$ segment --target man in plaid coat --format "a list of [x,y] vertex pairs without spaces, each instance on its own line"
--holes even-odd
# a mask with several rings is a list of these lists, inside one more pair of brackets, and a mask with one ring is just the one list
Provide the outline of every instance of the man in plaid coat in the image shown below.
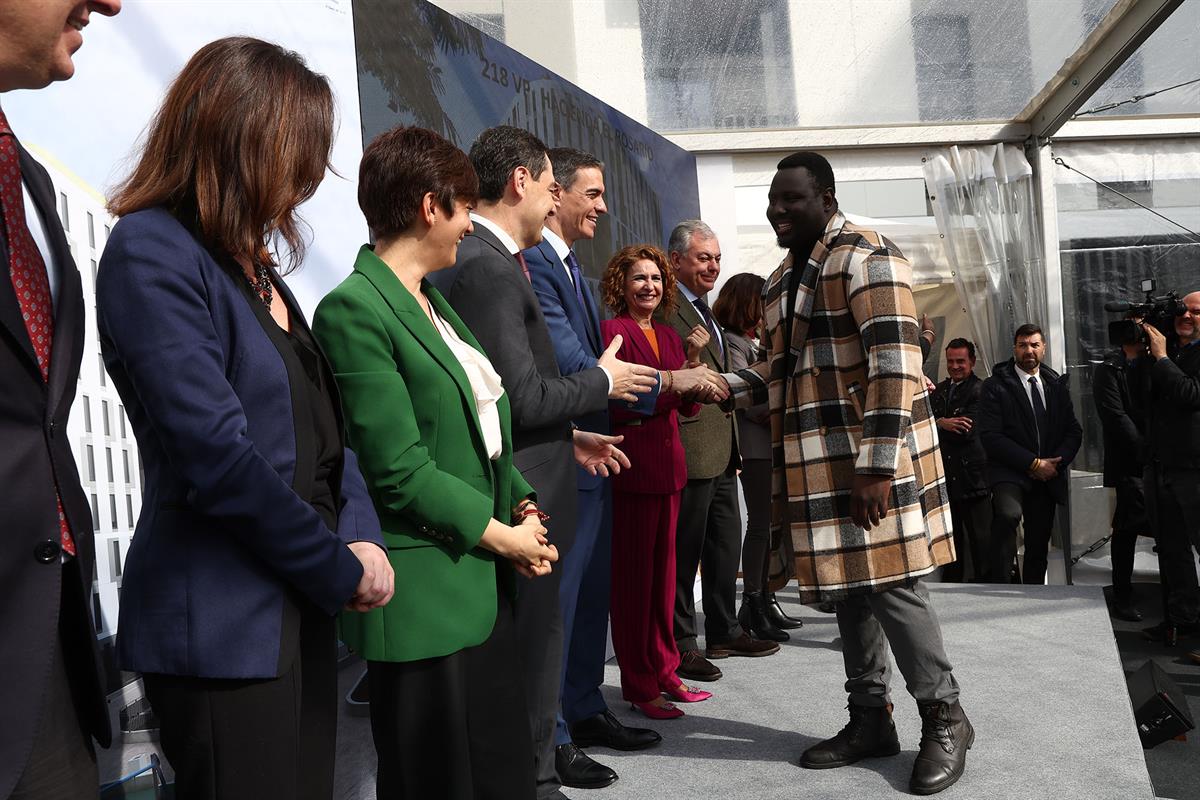
[[921,578],[955,559],[947,490],[934,419],[922,376],[918,326],[911,288],[911,267],[894,245],[876,232],[853,227],[838,210],[831,166],[817,153],[797,152],[780,162],[770,189],[767,217],[788,255],[766,282],[764,297],[766,360],[726,377],[733,402],[739,407],[769,401],[773,448],[773,525],[792,536],[798,584],[803,602],[836,601],[849,693],[850,723],[837,735],[806,750],[800,764],[813,769],[845,766],[862,758],[895,755],[901,749],[890,711],[888,643],[923,718],[921,745],[909,786],[916,794],[933,794],[953,784],[961,775],[975,733],[958,703],[958,686],[943,648],[940,628]]

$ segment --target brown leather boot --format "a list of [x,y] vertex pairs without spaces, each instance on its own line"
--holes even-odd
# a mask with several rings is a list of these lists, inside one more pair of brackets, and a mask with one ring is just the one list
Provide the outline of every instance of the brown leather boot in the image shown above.
[[846,766],[865,758],[892,756],[900,753],[900,746],[892,715],[892,705],[875,707],[858,705],[851,702],[848,706],[850,717],[848,724],[836,735],[807,749],[800,758],[800,766],[810,769],[825,769]]
[[919,711],[922,718],[922,734],[919,752],[914,763],[909,790],[918,795],[935,794],[954,784],[961,776],[965,768],[967,750],[972,746],[975,737],[974,730],[958,702],[949,702],[919,703]]

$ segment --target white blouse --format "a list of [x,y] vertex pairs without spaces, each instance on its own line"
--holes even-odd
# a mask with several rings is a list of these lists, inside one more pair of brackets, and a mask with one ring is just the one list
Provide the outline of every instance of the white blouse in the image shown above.
[[464,341],[430,304],[430,312],[436,328],[451,351],[463,368],[472,390],[486,448],[491,459],[498,459],[502,450],[502,437],[497,403],[504,393],[500,376],[494,369],[487,357]]

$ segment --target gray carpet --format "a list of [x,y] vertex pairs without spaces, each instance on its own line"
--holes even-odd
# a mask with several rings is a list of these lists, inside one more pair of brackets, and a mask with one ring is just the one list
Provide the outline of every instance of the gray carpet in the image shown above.
[[[939,797],[978,800],[1069,798],[1128,800],[1155,797],[1134,725],[1121,665],[1099,587],[1020,587],[931,585],[931,595],[943,623],[947,647],[962,689],[962,702],[978,733],[963,780]],[[900,684],[894,698],[903,751],[899,756],[836,770],[808,771],[793,764],[806,746],[837,731],[845,721],[842,667],[834,620],[796,603],[787,607],[805,620],[805,627],[775,656],[758,659],[729,659],[718,662],[726,676],[710,686],[717,696],[703,703],[685,706],[688,717],[658,724],[665,740],[658,749],[631,755],[594,749],[591,754],[619,771],[620,781],[602,792],[571,791],[570,797],[609,800],[690,797],[727,798],[880,798],[907,795],[907,780],[919,738],[920,723],[913,703]],[[606,692],[612,708],[628,723],[645,722],[620,701],[616,666],[609,665]]]
[[[962,690],[962,702],[978,733],[965,777],[939,798],[978,800],[1151,800],[1154,794],[1134,725],[1121,665],[1100,586],[1007,587],[933,584],[930,588]],[[707,686],[717,694],[712,700],[687,706],[685,718],[655,724],[665,737],[661,746],[642,753],[621,753],[595,748],[590,754],[620,772],[620,781],[600,791],[565,790],[573,800],[653,800],[657,798],[859,800],[907,796],[907,783],[921,728],[914,703],[898,684],[894,698],[903,751],[899,756],[837,770],[809,771],[794,765],[799,753],[810,744],[836,732],[846,719],[841,660],[833,617],[800,605],[780,594],[790,613],[805,619],[805,627],[773,657],[719,661],[726,677]],[[337,800],[374,799],[374,753],[367,719],[348,716],[343,709],[338,727]],[[128,743],[101,753],[102,776],[118,776],[134,753],[156,749],[152,743]],[[649,724],[620,699],[617,667],[608,665],[605,692],[613,711],[628,724]],[[351,664],[340,674],[343,695],[354,684],[363,667]],[[1150,752],[1177,748],[1172,742]]]

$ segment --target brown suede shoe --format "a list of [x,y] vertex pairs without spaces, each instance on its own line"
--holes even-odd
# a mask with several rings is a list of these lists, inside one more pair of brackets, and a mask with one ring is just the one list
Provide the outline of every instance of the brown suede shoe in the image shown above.
[[679,677],[688,680],[711,682],[720,679],[723,674],[719,668],[712,664],[697,650],[685,650],[681,655],[681,660],[676,672]]
[[755,639],[743,633],[733,640],[723,643],[708,643],[705,654],[708,659],[720,659],[732,656],[753,657],[769,656],[779,651],[779,643],[772,641]]

